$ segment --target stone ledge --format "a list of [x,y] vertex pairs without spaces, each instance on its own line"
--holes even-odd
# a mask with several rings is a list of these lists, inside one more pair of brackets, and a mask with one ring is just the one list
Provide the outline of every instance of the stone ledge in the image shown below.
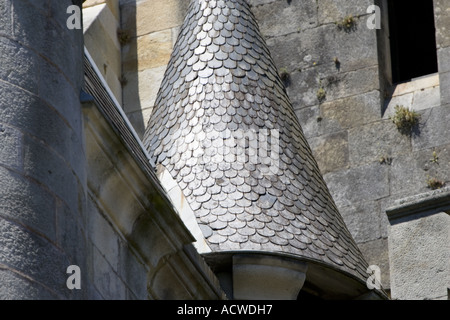
[[390,221],[409,216],[422,213],[432,214],[440,212],[450,213],[450,187],[440,189],[405,198],[395,201],[393,205],[385,211]]

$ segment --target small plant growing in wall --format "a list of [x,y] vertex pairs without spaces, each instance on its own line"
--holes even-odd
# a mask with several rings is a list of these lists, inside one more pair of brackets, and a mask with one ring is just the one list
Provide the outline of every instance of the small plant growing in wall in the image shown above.
[[429,189],[434,190],[440,189],[445,186],[445,182],[436,178],[432,177],[433,178],[428,177],[427,181],[427,185]]
[[420,114],[407,108],[403,106],[397,105],[395,108],[395,114],[391,118],[391,119],[401,133],[406,134],[410,134],[415,126],[417,126],[420,120]]
[[379,163],[383,165],[383,164],[387,165],[391,165],[393,161],[393,158],[387,155],[381,155],[379,159]]
[[336,23],[338,27],[340,30],[344,30],[346,32],[350,32],[356,30],[356,26],[357,24],[356,19],[353,15],[349,15],[344,18]]
[[128,79],[123,75],[122,74],[119,78],[119,81],[122,87],[126,86],[128,83]]
[[321,103],[326,99],[326,97],[327,93],[324,87],[324,85],[322,79],[319,79],[319,88],[316,94],[317,98],[320,104]]
[[131,39],[131,37],[128,31],[122,29],[118,29],[117,31],[117,35],[119,43],[123,46],[129,43]]
[[432,155],[432,159],[431,157],[430,162],[435,164],[439,164],[439,157],[436,151],[433,151]]
[[337,70],[340,70],[341,64],[340,59],[339,61],[338,57],[334,57],[333,60],[334,63]]
[[281,67],[279,71],[280,77],[286,87],[288,87],[290,85],[291,77],[289,72],[287,68],[285,67]]
[[323,102],[326,98],[326,91],[322,86],[318,89],[317,94],[317,99],[320,101],[318,102]]

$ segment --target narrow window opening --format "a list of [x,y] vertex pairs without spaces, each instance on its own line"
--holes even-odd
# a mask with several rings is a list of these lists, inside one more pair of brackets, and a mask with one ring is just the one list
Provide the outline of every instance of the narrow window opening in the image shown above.
[[423,0],[412,3],[407,0],[390,0],[388,3],[391,57],[392,71],[392,79],[393,83],[398,83],[412,80],[412,79],[431,74],[436,73],[438,69],[435,28],[433,0]]

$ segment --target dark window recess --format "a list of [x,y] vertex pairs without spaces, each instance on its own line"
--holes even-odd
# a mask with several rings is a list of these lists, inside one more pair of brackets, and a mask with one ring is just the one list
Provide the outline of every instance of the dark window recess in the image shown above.
[[390,41],[391,49],[392,74],[394,83],[404,82],[412,79],[437,72],[438,70],[434,14],[433,0],[424,0],[412,2],[407,0],[388,0],[389,6],[388,10],[389,14]]

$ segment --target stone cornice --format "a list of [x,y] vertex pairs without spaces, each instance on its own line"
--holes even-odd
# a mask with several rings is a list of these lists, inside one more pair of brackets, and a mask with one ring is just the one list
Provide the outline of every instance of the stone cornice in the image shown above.
[[450,187],[449,187],[409,197],[398,200],[390,207],[385,211],[390,221],[418,214],[432,214],[440,212],[450,212]]

